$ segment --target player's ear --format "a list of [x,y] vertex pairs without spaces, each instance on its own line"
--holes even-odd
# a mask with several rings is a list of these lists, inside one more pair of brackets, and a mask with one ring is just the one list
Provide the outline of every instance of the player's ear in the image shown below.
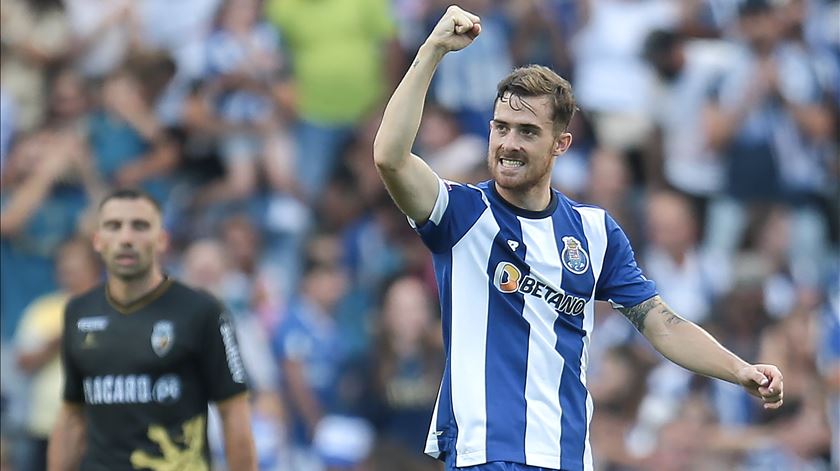
[[572,142],[572,134],[567,132],[563,132],[555,139],[554,144],[553,155],[558,155],[562,154],[566,152],[570,146]]
[[167,231],[161,230],[158,236],[158,245],[157,243],[159,253],[165,253],[168,249],[170,241],[170,237]]
[[104,245],[99,235],[98,231],[94,231],[91,239],[92,245],[92,246],[96,252],[100,254],[102,253],[103,245]]

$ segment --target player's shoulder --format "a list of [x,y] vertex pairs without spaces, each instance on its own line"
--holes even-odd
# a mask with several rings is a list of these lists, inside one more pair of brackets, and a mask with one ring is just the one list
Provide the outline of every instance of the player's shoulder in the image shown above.
[[490,206],[490,202],[487,196],[488,192],[488,182],[483,182],[476,184],[465,183],[439,178],[444,192],[443,197],[446,202],[446,205],[455,207],[462,215],[464,211],[481,211],[482,209]]
[[572,208],[585,209],[590,209],[596,211],[602,211],[606,213],[605,209],[599,206],[591,204],[579,202],[569,197],[563,193],[557,190],[551,190],[556,194],[560,201],[562,203]]
[[92,310],[98,309],[106,299],[106,290],[104,282],[99,284],[87,291],[78,295],[71,297],[68,301],[66,307],[66,312],[68,317],[77,317],[81,314]]
[[608,224],[612,219],[612,217],[606,209],[600,206],[592,204],[579,202],[570,198],[562,193],[555,190],[560,199],[561,203],[579,212],[587,212],[596,215],[596,216],[605,218]]
[[607,234],[607,238],[611,240],[619,235],[623,231],[618,223],[609,212],[605,208],[595,205],[576,201],[558,191],[554,190],[559,197],[562,205],[564,205],[578,214],[577,218],[580,218],[582,223],[584,219],[589,219],[590,223],[595,223],[595,227],[602,227]]
[[455,191],[473,194],[474,196],[479,196],[486,191],[490,182],[489,180],[475,184],[450,180],[440,177],[441,180],[449,192]]
[[175,302],[190,308],[185,311],[195,312],[201,314],[207,314],[218,315],[223,308],[222,303],[211,293],[203,289],[193,287],[173,278],[169,290],[169,294],[174,303]]

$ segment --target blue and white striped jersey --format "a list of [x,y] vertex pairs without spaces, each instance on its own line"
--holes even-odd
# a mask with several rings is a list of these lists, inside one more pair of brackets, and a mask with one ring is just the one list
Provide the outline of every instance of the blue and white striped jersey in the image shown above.
[[643,277],[625,234],[603,209],[579,204],[554,191],[549,208],[538,212],[518,209],[501,198],[491,180],[475,186],[441,181],[438,197],[429,221],[415,228],[432,252],[439,289],[446,356],[445,370],[426,445],[426,453],[438,459],[455,452],[457,466],[470,466],[499,460],[561,470],[592,470],[588,428],[594,406],[586,388],[587,351],[594,323],[594,300],[610,300],[614,305],[633,306],[656,294],[654,283]]

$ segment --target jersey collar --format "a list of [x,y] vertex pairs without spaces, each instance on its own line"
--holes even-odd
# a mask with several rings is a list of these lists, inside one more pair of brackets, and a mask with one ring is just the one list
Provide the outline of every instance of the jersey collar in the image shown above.
[[146,306],[158,298],[168,290],[172,283],[172,279],[165,275],[164,275],[163,279],[155,288],[136,300],[128,304],[121,304],[112,298],[109,291],[107,282],[105,285],[106,298],[109,304],[116,310],[122,314],[130,314],[135,312]]
[[518,216],[530,219],[540,219],[548,217],[554,213],[559,203],[559,199],[556,192],[552,189],[550,189],[551,197],[549,204],[545,209],[538,211],[524,209],[514,205],[503,198],[498,192],[496,186],[496,182],[491,180],[489,185],[492,198],[499,202],[512,212]]

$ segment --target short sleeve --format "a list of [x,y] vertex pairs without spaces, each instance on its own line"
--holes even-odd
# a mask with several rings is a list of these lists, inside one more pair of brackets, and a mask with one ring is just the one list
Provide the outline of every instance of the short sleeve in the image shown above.
[[290,361],[303,361],[311,355],[314,343],[311,337],[294,318],[290,318],[280,325],[272,340],[272,349],[279,362]]
[[203,352],[200,356],[201,360],[201,369],[205,388],[211,401],[220,401],[231,397],[247,390],[246,381],[246,374],[236,337],[235,328],[229,315],[223,307],[216,302],[214,310],[207,318]]
[[466,233],[479,218],[484,211],[489,208],[481,190],[473,186],[447,181],[439,178],[439,190],[435,205],[428,221],[422,224],[418,224],[409,218],[409,222],[421,237],[426,246],[433,252],[440,253],[452,248]]
[[610,302],[615,307],[629,307],[634,306],[658,294],[654,282],[645,278],[635,259],[634,252],[626,235],[612,217],[606,214],[607,247],[605,255],[603,270],[597,284],[595,294],[596,299]]
[[62,396],[65,401],[73,403],[84,403],[83,379],[82,375],[74,361],[70,347],[71,340],[73,336],[73,330],[76,326],[74,311],[73,306],[75,305],[72,301],[67,304],[65,309],[60,351],[62,369],[64,374],[64,387]]

